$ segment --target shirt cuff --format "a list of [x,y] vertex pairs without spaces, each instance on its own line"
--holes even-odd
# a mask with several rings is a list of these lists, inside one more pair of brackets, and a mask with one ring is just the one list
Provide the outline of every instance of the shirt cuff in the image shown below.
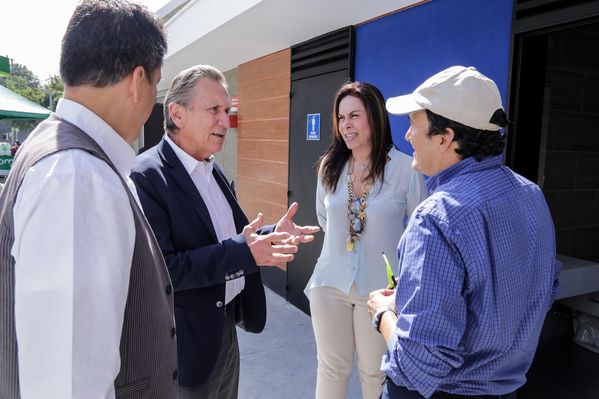
[[439,386],[440,380],[422,370],[422,367],[426,367],[426,362],[418,361],[412,361],[409,353],[402,347],[402,343],[408,343],[404,340],[400,340],[397,334],[393,334],[387,343],[387,347],[388,351],[383,360],[383,364],[387,363],[386,373],[396,385],[404,387],[411,390],[416,390],[425,397],[429,398],[438,390]]

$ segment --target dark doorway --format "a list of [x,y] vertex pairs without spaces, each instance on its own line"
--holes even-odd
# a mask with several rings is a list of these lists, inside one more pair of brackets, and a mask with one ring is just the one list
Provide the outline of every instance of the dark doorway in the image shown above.
[[[334,96],[340,85],[353,77],[353,28],[348,27],[292,47],[291,74],[291,100],[289,154],[289,204],[296,202],[300,203],[300,210],[296,218],[297,224],[317,224],[315,208],[315,196],[317,177],[316,162],[331,143],[331,115]],[[301,247],[300,252],[294,261],[288,264],[287,275],[287,299],[304,312],[309,313],[309,303],[303,291],[311,275],[321,250],[323,238],[322,231],[315,241]],[[320,140],[307,140],[307,114],[320,114]]]
[[[599,263],[599,134],[599,10],[599,1],[574,0],[570,1],[542,0],[531,2],[518,0],[515,7],[514,42],[510,112],[513,122],[508,141],[507,164],[540,186],[543,190],[555,224],[558,257],[565,265],[576,262]],[[599,387],[595,374],[599,371],[599,354],[572,343],[575,335],[573,318],[579,314],[578,301],[568,297],[566,302],[554,304],[546,319],[535,359],[527,376],[529,382],[519,391],[519,399],[562,398],[590,399],[598,397]]]
[[516,36],[513,76],[511,110],[513,125],[508,142],[507,164],[516,171],[536,183],[542,188],[550,208],[556,229],[557,253],[599,263],[599,248],[596,244],[599,237],[599,133],[599,36],[599,17],[523,34]]
[[163,105],[162,103],[156,103],[154,106],[150,116],[144,125],[144,146],[138,151],[141,153],[159,143],[162,138],[164,134],[164,130],[163,125],[164,122]]

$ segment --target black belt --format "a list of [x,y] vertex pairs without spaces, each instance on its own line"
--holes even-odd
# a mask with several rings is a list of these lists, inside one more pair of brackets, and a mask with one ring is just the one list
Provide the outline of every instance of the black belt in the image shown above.
[[436,392],[430,399],[517,399],[517,396],[515,392],[509,394],[501,395],[475,395],[477,396],[464,395],[452,394],[444,392]]
[[479,395],[473,396],[452,394],[444,392],[436,392],[430,399],[517,399],[517,396],[515,392],[509,394],[501,395]]
[[[453,394],[445,392],[437,392],[432,395],[430,399],[517,399],[517,394],[514,392],[508,394],[500,395],[465,395]],[[386,380],[389,387],[389,392],[394,391],[398,393],[402,392],[407,394],[411,394],[413,398],[425,398],[417,392],[409,390],[402,386],[396,386],[389,377]]]

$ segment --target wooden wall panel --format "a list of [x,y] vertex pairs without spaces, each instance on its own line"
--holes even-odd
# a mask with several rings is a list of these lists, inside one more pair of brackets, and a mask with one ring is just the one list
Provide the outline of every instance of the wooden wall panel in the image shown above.
[[289,114],[289,96],[281,96],[258,99],[244,104],[246,107],[251,104],[251,107],[245,108],[243,114],[241,114],[242,100],[241,93],[239,96],[239,109],[238,120],[253,120],[286,119],[288,122]]
[[[286,205],[287,193],[287,189],[286,185],[280,184],[274,184],[271,182],[267,182],[251,177],[244,176],[244,178],[240,180],[238,187],[248,192],[246,198],[260,199],[266,203],[279,204],[281,207],[284,202]],[[280,218],[280,216],[276,219]]]
[[246,191],[244,208],[253,209],[253,211],[246,211],[247,217],[251,220],[257,216],[258,212],[262,212],[266,220],[270,220],[275,221],[279,219],[286,210],[287,192],[287,188],[282,185],[278,185],[270,183],[266,184],[256,179],[246,178],[242,178],[237,189]]
[[[238,166],[237,173],[238,179],[245,177],[252,178],[266,183],[281,184],[287,186],[287,182],[288,170],[287,163],[276,162],[268,160],[238,158]],[[239,196],[242,193],[238,193]]]
[[257,140],[264,139],[288,141],[289,131],[289,122],[288,118],[279,118],[281,119],[259,120],[238,120],[238,139],[243,140]]
[[[286,49],[275,53],[262,57],[241,65],[239,69],[239,78],[245,81],[255,81],[274,75],[286,75],[290,77],[290,49]],[[271,73],[266,72],[267,68]],[[291,83],[287,83],[288,86]]]
[[238,150],[242,151],[245,154],[255,154],[255,159],[268,159],[275,162],[279,162],[285,164],[285,168],[287,166],[288,158],[288,142],[281,140],[271,140],[258,139],[254,140],[242,140],[238,145]]
[[266,96],[269,97],[288,96],[289,94],[288,90],[289,84],[286,80],[290,78],[288,74],[286,75],[276,75],[267,77],[253,81],[252,84],[247,86],[244,96],[246,101],[253,101],[262,99]]
[[260,212],[264,213],[266,223],[275,223],[283,215],[287,208],[288,176],[289,108],[290,76],[290,50],[288,49],[240,65],[238,69],[238,94],[239,98],[237,174],[236,190],[239,201],[250,221]]

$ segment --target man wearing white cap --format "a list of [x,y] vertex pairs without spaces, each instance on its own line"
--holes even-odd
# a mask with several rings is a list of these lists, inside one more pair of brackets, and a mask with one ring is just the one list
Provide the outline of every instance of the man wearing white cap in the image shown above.
[[384,335],[388,349],[381,364],[388,378],[381,398],[516,398],[516,390],[526,382],[525,375],[532,361],[545,316],[559,290],[559,265],[556,259],[554,228],[548,207],[539,187],[504,166],[501,158],[506,138],[500,130],[508,124],[497,85],[474,68],[456,66],[447,69],[428,79],[411,94],[388,99],[387,108],[391,114],[409,114],[410,124],[406,137],[414,148],[413,168],[431,177],[427,183],[431,196],[415,210],[399,243],[399,268],[397,290],[383,289],[371,293],[369,304],[374,326]]

